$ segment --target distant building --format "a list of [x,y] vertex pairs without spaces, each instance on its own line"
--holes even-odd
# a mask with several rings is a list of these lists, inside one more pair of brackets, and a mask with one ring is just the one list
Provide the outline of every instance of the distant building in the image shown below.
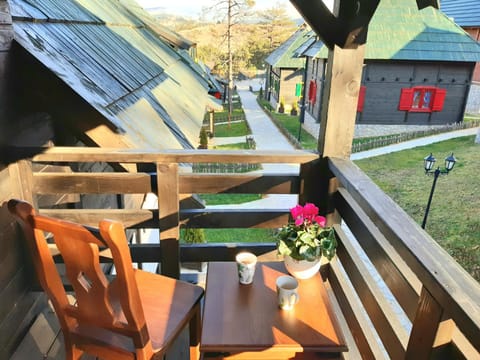
[[301,90],[303,82],[305,59],[297,56],[296,52],[299,47],[312,38],[312,31],[302,25],[294,34],[270,54],[265,61],[267,65],[265,90],[267,98],[274,107],[278,107],[279,103],[283,100],[285,107],[290,108],[293,102],[297,103],[301,95]]
[[[480,1],[476,0],[466,0],[462,1],[454,0],[442,0],[440,9],[451,19],[469,33],[472,38],[478,42],[480,42]],[[477,62],[472,79],[472,84],[468,98],[466,111],[472,113],[480,113],[480,62]]]
[[[464,31],[437,9],[430,5],[419,11],[416,0],[402,0],[401,4],[395,0],[382,0],[369,25],[364,67],[359,97],[357,120],[357,124],[398,124],[435,125],[460,122],[463,118],[475,63],[480,60],[480,45],[474,41]],[[306,57],[305,103],[307,111],[319,122],[322,105],[322,99],[328,52],[320,40],[301,53]]]

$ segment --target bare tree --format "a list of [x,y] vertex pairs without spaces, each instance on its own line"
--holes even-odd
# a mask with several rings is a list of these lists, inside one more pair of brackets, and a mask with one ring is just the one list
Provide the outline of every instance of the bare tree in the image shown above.
[[228,124],[230,126],[233,109],[232,97],[234,85],[233,84],[233,60],[232,41],[233,35],[232,28],[246,15],[248,10],[255,5],[254,0],[214,0],[214,5],[203,9],[203,12],[213,12],[213,17],[215,17],[222,22],[226,22],[227,25],[224,37],[227,43],[228,83]]

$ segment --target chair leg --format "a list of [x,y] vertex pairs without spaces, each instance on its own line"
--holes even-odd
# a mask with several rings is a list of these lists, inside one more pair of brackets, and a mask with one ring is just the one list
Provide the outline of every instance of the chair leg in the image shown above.
[[66,352],[65,356],[66,360],[79,360],[83,354],[83,351],[80,350],[74,346],[67,346],[66,344]]
[[189,326],[190,350],[190,360],[196,360],[200,359],[200,349],[199,349],[201,333],[201,318],[200,303],[195,306],[193,317],[190,319]]

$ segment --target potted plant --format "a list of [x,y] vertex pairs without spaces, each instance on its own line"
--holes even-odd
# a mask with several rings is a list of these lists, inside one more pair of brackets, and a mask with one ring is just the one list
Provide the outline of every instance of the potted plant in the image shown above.
[[290,114],[293,116],[297,116],[298,114],[298,107],[297,102],[294,101],[292,104],[292,106]]
[[285,265],[288,271],[294,276],[301,279],[305,279],[310,277],[317,273],[320,267],[320,261],[322,256],[329,261],[335,256],[337,244],[333,228],[325,226],[326,222],[325,217],[318,215],[319,209],[313,203],[306,203],[304,206],[298,205],[289,210],[293,220],[282,227],[277,235],[277,239],[278,253],[284,256]]
[[279,107],[278,112],[280,113],[284,113],[285,109],[285,102],[283,98],[284,97],[280,98]]
[[198,147],[198,149],[208,149],[208,136],[205,128],[202,127],[201,129],[199,139],[200,137],[200,144]]

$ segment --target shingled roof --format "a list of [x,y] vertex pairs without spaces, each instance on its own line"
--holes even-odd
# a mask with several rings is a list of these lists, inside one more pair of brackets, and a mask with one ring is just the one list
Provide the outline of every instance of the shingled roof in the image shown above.
[[440,9],[449,17],[454,20],[457,24],[463,27],[480,27],[480,0],[441,0],[440,5],[441,5]]
[[[451,20],[442,12],[431,6],[418,10],[416,0],[382,0],[379,5],[369,25],[365,59],[432,61],[442,61],[475,62],[480,60],[480,46],[462,29]],[[328,50],[325,46],[317,53],[317,57],[324,58],[328,57]]]
[[171,148],[192,148],[197,142],[206,107],[218,107],[208,92],[208,79],[200,71],[201,67],[193,67],[191,61],[180,49],[188,47],[188,43],[170,34],[168,42],[163,31],[152,22],[146,23],[149,15],[131,0],[28,0],[9,0],[16,41],[67,84],[117,128],[124,138],[124,142],[134,148],[166,149]]
[[303,68],[305,64],[305,59],[297,56],[296,53],[299,48],[307,41],[311,39],[312,35],[311,31],[303,26],[294,32],[290,38],[289,38],[276,49],[266,58],[265,62],[275,68]]

